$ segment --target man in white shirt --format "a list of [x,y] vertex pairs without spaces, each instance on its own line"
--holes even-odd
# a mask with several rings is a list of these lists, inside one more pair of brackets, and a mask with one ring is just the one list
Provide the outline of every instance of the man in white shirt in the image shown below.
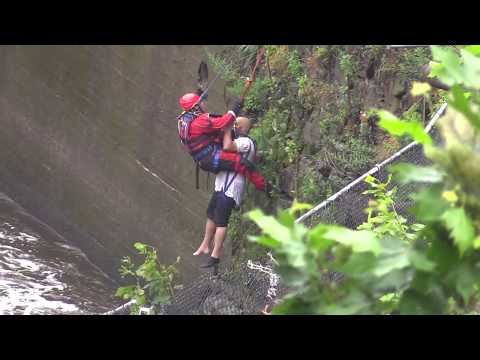
[[[208,254],[210,251],[210,244],[212,239],[214,239],[214,248],[207,263],[201,267],[205,268],[212,267],[217,267],[219,263],[224,241],[226,237],[229,218],[234,207],[240,207],[246,186],[246,178],[238,173],[222,171],[216,175],[215,186],[215,191],[208,206],[207,213],[207,219],[204,238],[199,248],[193,255]],[[246,157],[249,161],[254,162],[256,149],[254,141],[247,136],[251,127],[251,123],[249,119],[245,117],[238,117],[235,122],[235,131],[238,137],[233,141],[231,128],[226,130],[223,139],[223,151],[237,152]]]

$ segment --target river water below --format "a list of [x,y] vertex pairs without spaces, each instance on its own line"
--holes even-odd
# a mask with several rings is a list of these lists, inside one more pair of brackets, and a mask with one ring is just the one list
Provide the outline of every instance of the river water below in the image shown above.
[[22,208],[6,196],[0,193],[0,314],[97,314],[110,310],[123,302],[113,296],[118,285],[88,260],[81,250],[69,243],[52,230],[29,214]]

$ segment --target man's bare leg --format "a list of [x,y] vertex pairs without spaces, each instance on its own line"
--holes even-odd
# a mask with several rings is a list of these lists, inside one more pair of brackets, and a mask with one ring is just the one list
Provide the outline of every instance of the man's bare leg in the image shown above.
[[214,241],[214,248],[212,252],[211,257],[218,259],[221,257],[223,246],[223,244],[227,234],[227,227],[217,227],[215,232]]
[[216,230],[216,226],[214,222],[210,219],[207,218],[207,221],[205,227],[205,233],[204,238],[200,246],[197,251],[192,254],[195,256],[197,256],[203,253],[204,254],[208,254],[210,250],[210,244],[215,234]]

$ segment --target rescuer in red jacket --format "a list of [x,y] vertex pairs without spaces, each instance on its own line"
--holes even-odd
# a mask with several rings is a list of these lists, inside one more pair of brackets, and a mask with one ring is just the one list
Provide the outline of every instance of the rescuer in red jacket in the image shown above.
[[239,153],[223,151],[222,146],[223,131],[227,128],[232,125],[243,104],[241,101],[237,102],[234,107],[222,116],[210,114],[206,111],[205,104],[201,100],[200,96],[194,93],[189,93],[182,96],[179,101],[184,113],[179,117],[178,124],[178,131],[180,139],[188,152],[201,169],[208,172],[217,173],[220,171],[233,171],[245,176],[248,180],[254,184],[256,188],[269,194],[272,188],[270,184],[266,182],[264,177],[255,169],[255,165]]

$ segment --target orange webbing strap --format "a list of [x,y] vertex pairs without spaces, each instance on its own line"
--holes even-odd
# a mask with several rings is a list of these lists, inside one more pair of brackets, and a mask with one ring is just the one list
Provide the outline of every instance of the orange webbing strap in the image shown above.
[[262,46],[258,52],[256,62],[251,72],[250,77],[247,82],[243,91],[241,98],[244,99],[256,77],[256,73],[259,66],[263,58],[265,50]]

